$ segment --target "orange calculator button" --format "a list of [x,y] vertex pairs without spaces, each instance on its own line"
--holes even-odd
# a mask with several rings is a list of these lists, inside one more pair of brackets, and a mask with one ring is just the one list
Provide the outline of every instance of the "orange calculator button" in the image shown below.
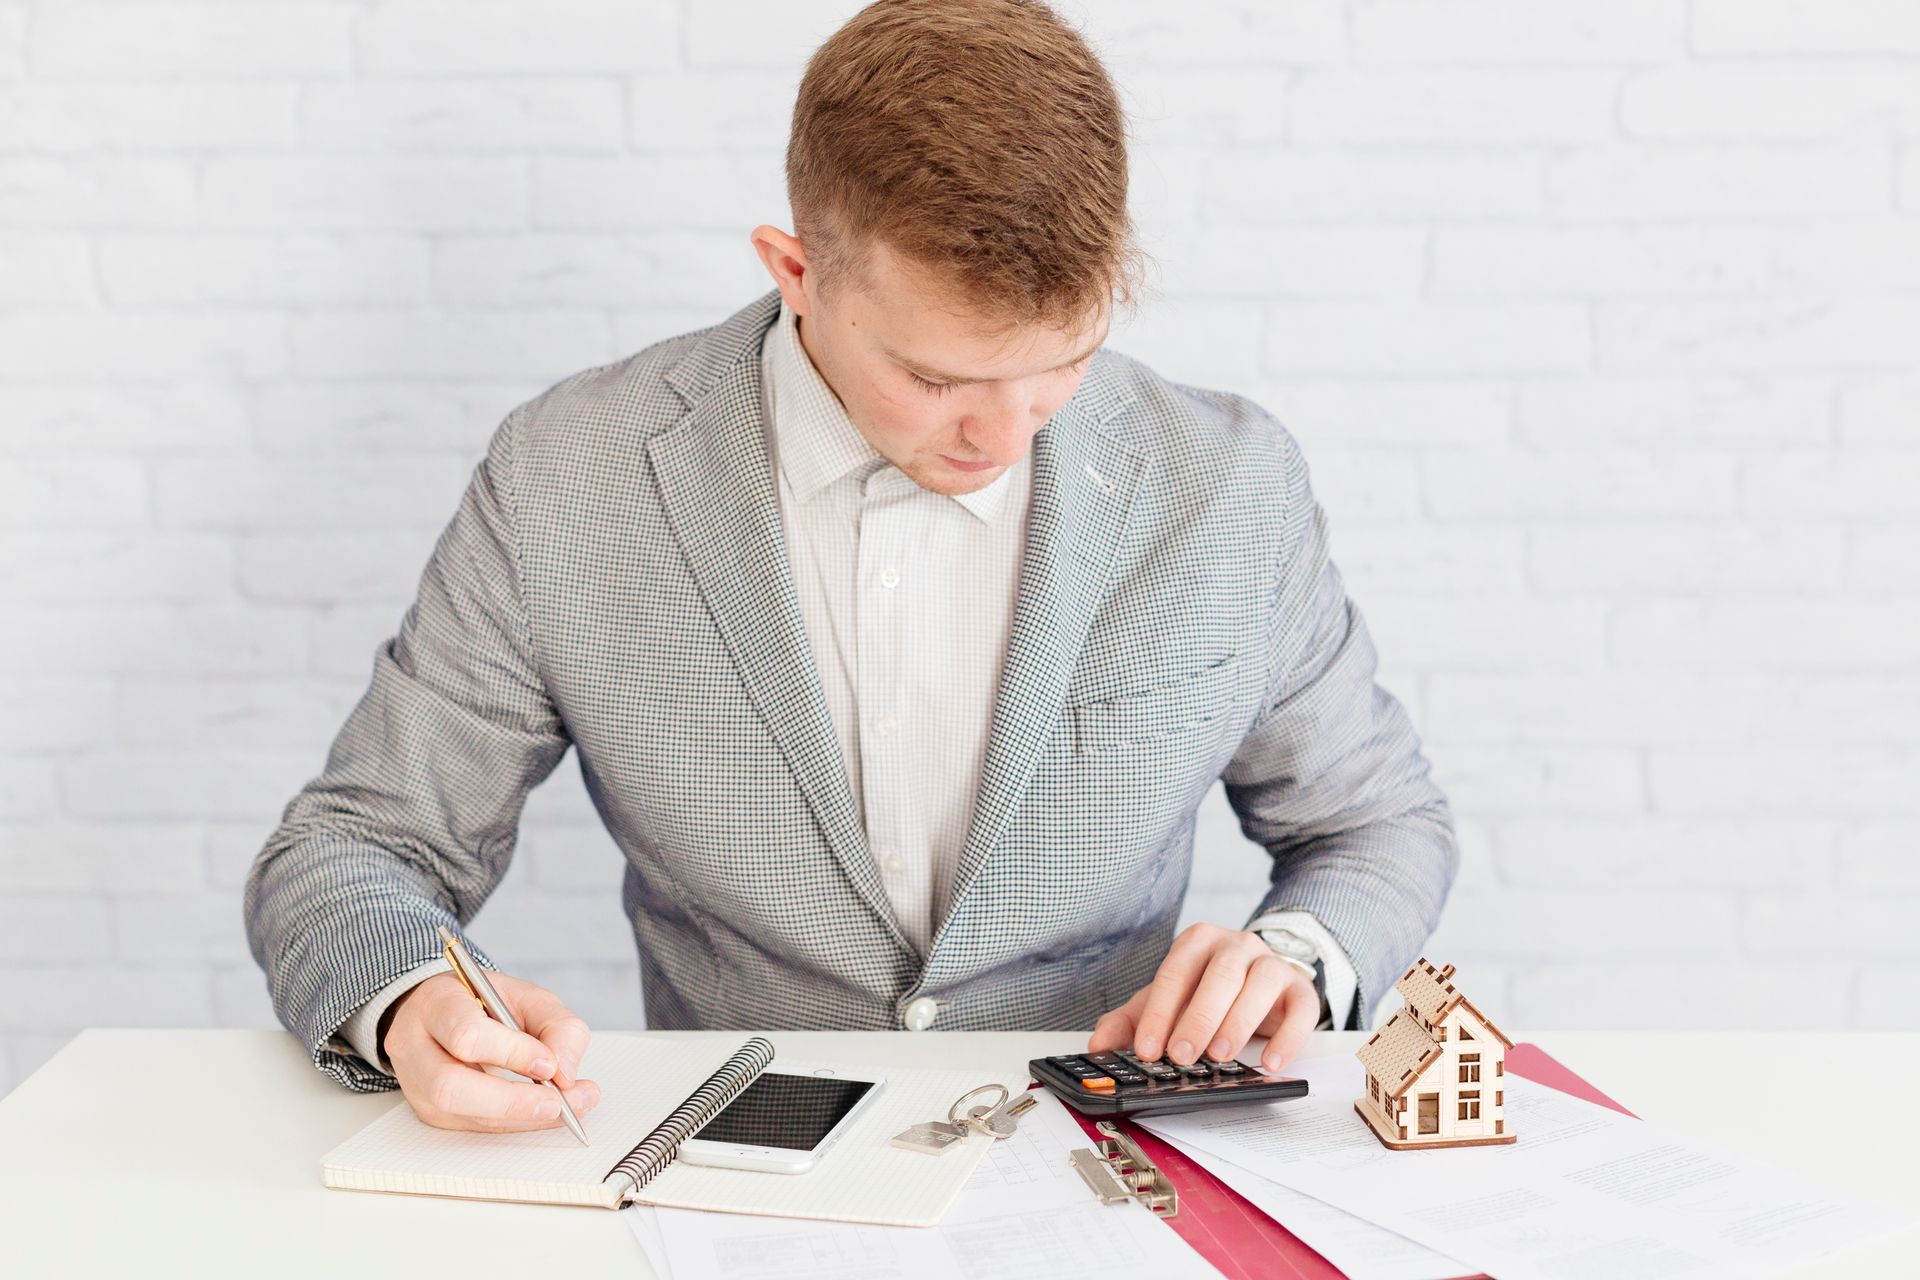
[[1103,1092],[1112,1092],[1116,1087],[1115,1081],[1108,1077],[1083,1078],[1080,1082],[1082,1087],[1090,1091]]

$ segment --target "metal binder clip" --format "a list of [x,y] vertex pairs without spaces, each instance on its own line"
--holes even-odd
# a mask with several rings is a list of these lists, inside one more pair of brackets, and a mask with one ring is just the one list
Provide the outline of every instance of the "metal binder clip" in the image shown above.
[[1105,1205],[1131,1198],[1138,1201],[1158,1216],[1170,1219],[1178,1214],[1177,1193],[1171,1182],[1145,1155],[1131,1138],[1122,1133],[1109,1121],[1098,1121],[1094,1127],[1105,1136],[1097,1142],[1097,1149],[1079,1148],[1070,1153],[1071,1163]]

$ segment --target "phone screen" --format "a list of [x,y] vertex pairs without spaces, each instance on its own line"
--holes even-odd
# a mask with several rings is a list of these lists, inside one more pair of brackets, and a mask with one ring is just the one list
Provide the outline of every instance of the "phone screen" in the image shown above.
[[696,1133],[700,1140],[803,1151],[813,1150],[874,1086],[872,1082],[764,1071],[747,1088]]

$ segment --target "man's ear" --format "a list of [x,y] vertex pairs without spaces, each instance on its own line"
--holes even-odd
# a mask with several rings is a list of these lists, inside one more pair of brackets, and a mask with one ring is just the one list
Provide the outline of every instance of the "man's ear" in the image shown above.
[[790,309],[801,315],[811,314],[813,308],[809,265],[804,246],[798,238],[770,224],[760,224],[750,234],[750,241]]

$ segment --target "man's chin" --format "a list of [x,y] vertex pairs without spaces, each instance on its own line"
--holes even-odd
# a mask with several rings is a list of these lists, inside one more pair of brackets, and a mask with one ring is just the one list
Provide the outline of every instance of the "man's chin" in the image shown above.
[[980,490],[993,483],[1004,471],[1005,467],[994,467],[978,472],[962,471],[936,459],[931,466],[917,467],[909,473],[910,477],[924,489],[946,496],[960,496]]

